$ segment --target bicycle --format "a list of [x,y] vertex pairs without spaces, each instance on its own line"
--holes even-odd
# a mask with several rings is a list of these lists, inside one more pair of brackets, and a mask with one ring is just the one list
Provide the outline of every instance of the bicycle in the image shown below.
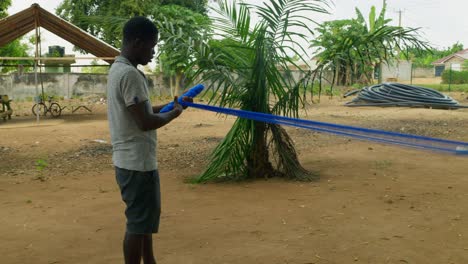
[[47,101],[50,105],[48,107],[44,102],[42,97],[39,97],[39,102],[33,105],[32,109],[32,113],[36,116],[36,112],[37,114],[45,116],[49,112],[53,118],[60,117],[62,109],[61,106],[57,103],[52,101],[53,97],[49,96]]

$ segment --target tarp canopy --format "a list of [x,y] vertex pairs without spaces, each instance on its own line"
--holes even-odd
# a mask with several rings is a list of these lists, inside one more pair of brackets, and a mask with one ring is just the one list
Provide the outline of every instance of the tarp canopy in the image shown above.
[[[55,34],[63,39],[68,41],[76,46],[97,57],[114,57],[120,54],[119,50],[93,36],[74,25],[49,12],[42,8],[37,4],[33,4],[32,6],[24,10],[0,20],[0,47],[1,47],[22,36],[33,30],[37,27],[41,27]],[[105,59],[108,63],[112,63],[112,60]]]

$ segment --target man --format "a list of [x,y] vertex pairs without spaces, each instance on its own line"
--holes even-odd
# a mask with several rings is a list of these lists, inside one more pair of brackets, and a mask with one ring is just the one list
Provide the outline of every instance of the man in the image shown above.
[[[165,113],[158,113],[163,106],[152,106],[150,101],[146,77],[137,68],[137,64],[146,65],[151,61],[154,55],[154,48],[158,39],[158,31],[154,23],[144,17],[134,17],[125,24],[123,30],[123,38],[121,54],[117,57],[109,72],[108,81],[108,115],[111,138],[113,149],[113,162],[116,173],[116,179],[121,191],[122,199],[126,204],[125,214],[127,219],[126,231],[123,244],[125,264],[139,264],[142,258],[145,264],[156,264],[152,246],[152,234],[158,232],[160,213],[160,187],[156,156],[156,134],[155,130],[169,123],[183,112],[183,108],[177,101],[175,96],[173,110]],[[192,101],[190,97],[183,100]]]

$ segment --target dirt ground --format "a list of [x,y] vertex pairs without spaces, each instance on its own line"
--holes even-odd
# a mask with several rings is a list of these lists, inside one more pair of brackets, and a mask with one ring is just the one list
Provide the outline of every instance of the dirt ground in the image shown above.
[[[155,236],[155,250],[160,264],[228,264],[288,263],[292,264],[369,263],[423,263],[468,264],[468,157],[449,155],[361,141],[294,128],[287,128],[295,142],[302,165],[321,176],[319,181],[307,183],[276,179],[237,183],[195,185],[187,183],[186,178],[202,173],[208,161],[209,154],[230,128],[235,119],[189,108],[183,116],[158,132],[158,150],[163,197],[163,209],[160,233]],[[0,125],[0,247],[1,263],[123,263],[121,247],[125,224],[124,205],[121,201],[112,166],[105,106],[99,106],[90,114],[80,111],[74,114],[66,113],[59,119],[44,119],[38,125],[32,117],[22,114]],[[322,97],[322,103],[309,106],[304,118],[342,124],[349,124],[456,140],[468,141],[468,108],[450,111],[412,108],[348,108],[341,105],[349,99],[336,98],[331,100]],[[451,94],[462,103],[468,104],[466,94]]]

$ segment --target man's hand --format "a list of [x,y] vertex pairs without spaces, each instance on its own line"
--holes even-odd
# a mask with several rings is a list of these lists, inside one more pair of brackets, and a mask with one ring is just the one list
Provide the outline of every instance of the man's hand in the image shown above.
[[178,96],[175,96],[174,99],[173,111],[176,111],[177,112],[177,116],[178,116],[182,113],[184,108],[179,104],[178,100]]
[[[186,102],[193,103],[193,98],[191,97],[185,97],[187,96],[183,97],[183,101]],[[189,106],[183,106],[183,109],[185,109]]]

